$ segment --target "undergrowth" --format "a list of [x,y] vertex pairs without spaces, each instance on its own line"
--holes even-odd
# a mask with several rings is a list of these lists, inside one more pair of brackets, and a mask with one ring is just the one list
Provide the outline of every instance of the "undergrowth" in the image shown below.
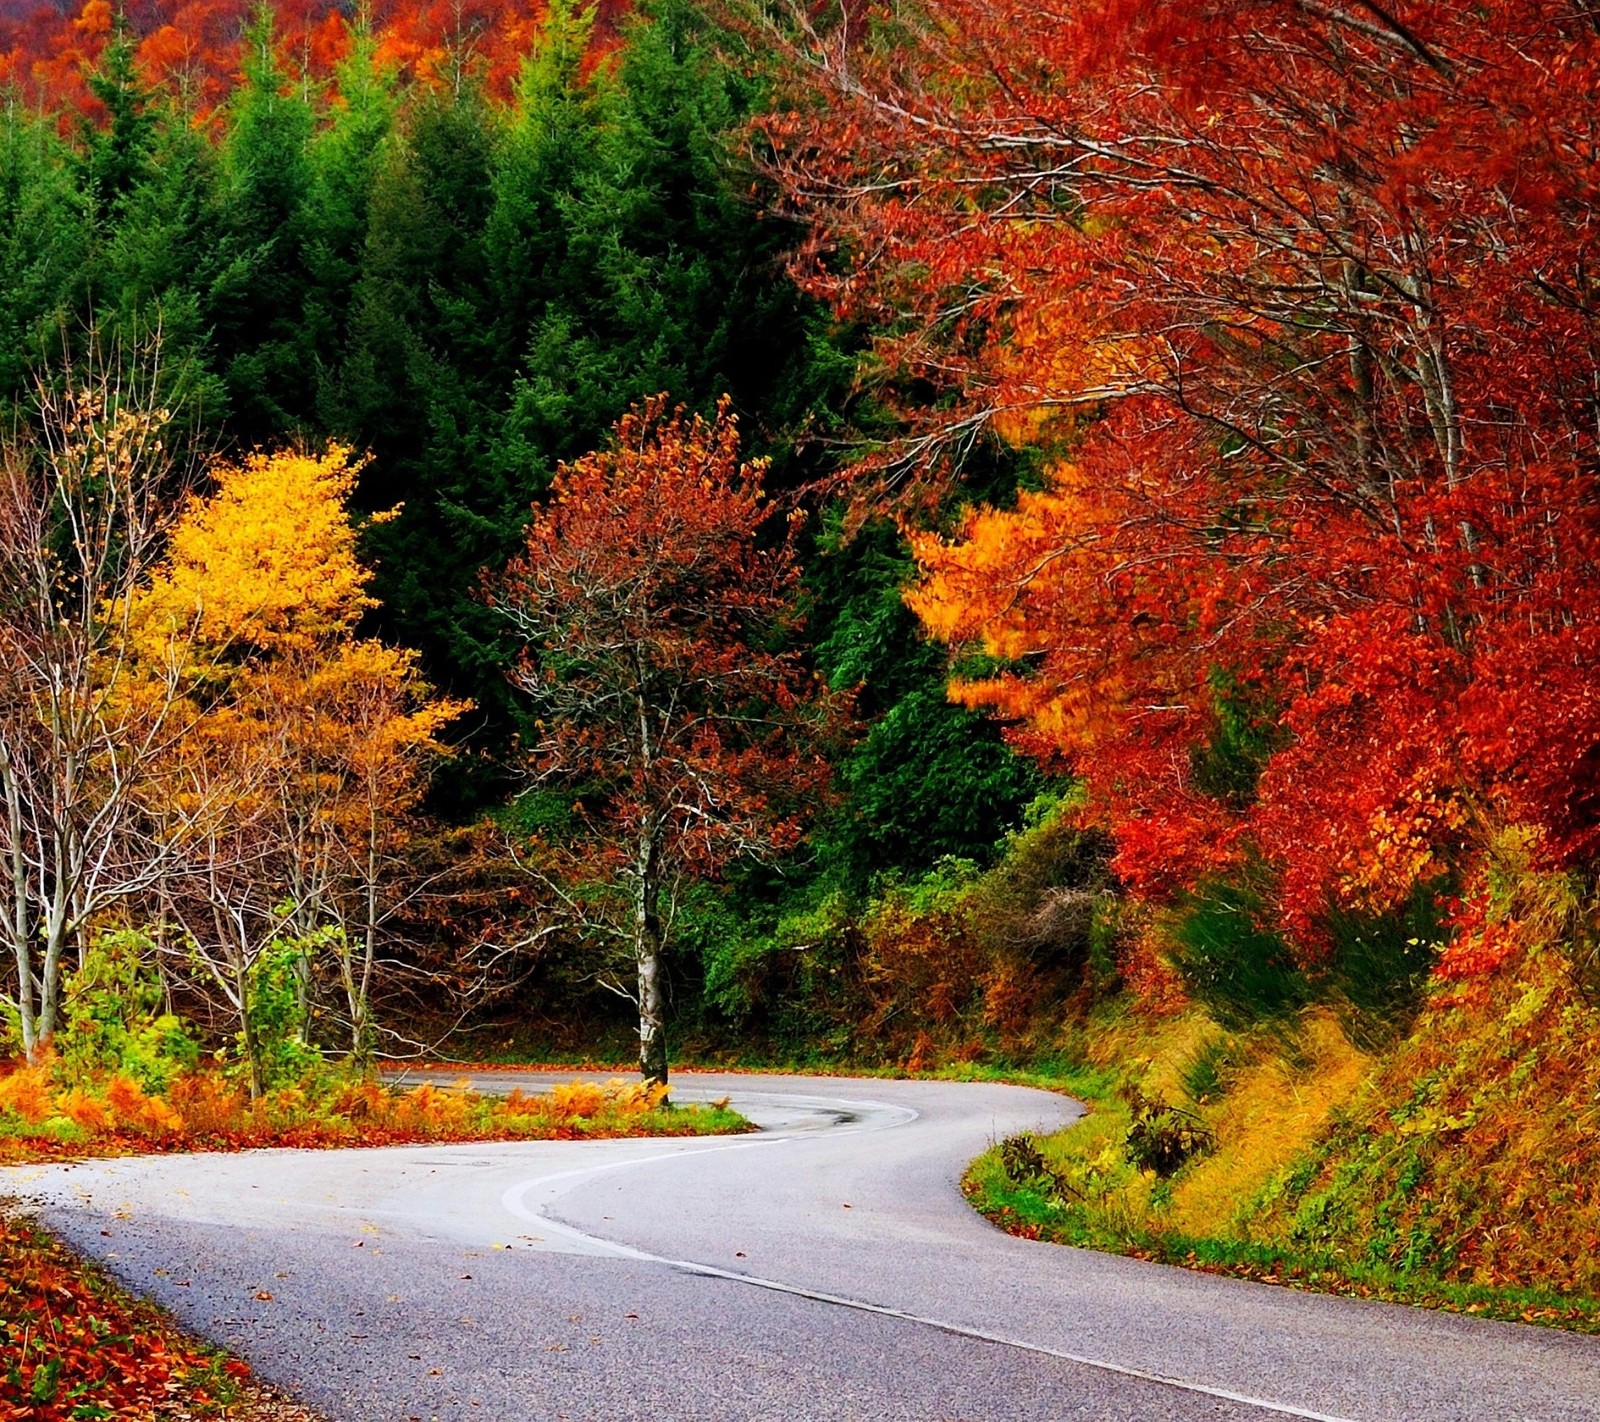
[[316,1147],[508,1139],[551,1139],[716,1134],[748,1130],[748,1123],[724,1105],[676,1107],[667,1103],[665,1089],[615,1080],[602,1085],[574,1080],[537,1094],[481,1095],[463,1082],[449,1087],[425,1084],[406,1090],[323,1071],[253,1099],[238,1081],[219,1071],[193,1070],[175,1076],[163,1091],[148,1090],[122,1074],[63,1078],[57,1062],[47,1059],[0,1068],[0,1163],[183,1150],[231,1150],[268,1146]]
[[[1370,1055],[1351,1044],[1335,1011],[1319,1009],[1245,1033],[1225,1032],[1198,1010],[1155,1021],[1132,1014],[1105,1013],[1088,1039],[1091,1053],[1112,1068],[1109,1081],[1080,1077],[1079,1092],[1092,1106],[1087,1119],[1053,1136],[1000,1141],[971,1166],[962,1188],[981,1213],[1015,1234],[1300,1287],[1600,1333],[1600,1033],[1559,949],[1534,944],[1493,981],[1434,985],[1413,1030],[1386,1054]],[[1151,1148],[1151,1135],[1166,1130],[1167,1151]]]

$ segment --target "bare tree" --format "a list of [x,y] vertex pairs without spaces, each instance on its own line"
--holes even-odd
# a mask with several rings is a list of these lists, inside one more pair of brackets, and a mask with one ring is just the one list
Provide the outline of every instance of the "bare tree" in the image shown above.
[[186,653],[180,629],[162,657],[136,664],[129,656],[130,599],[159,553],[173,512],[181,502],[186,474],[169,443],[170,416],[151,401],[160,363],[152,348],[129,377],[108,360],[70,371],[60,387],[42,376],[35,386],[34,411],[0,447],[0,852],[5,866],[5,912],[0,917],[0,936],[14,965],[11,1006],[30,1057],[48,1041],[57,1024],[64,956],[74,945],[81,956],[90,922],[114,904],[148,890],[160,875],[166,849],[144,818],[146,776],[162,757],[180,719],[179,670]]

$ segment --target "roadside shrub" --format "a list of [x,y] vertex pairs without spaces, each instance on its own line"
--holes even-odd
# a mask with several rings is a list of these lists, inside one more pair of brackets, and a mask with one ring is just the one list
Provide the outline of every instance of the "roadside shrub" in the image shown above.
[[979,997],[987,960],[968,923],[966,896],[979,871],[971,861],[946,860],[913,884],[896,886],[888,890],[862,921],[867,950],[864,970],[877,1005],[873,1024],[875,1028],[906,1012],[910,1022],[942,1026],[950,1023]]
[[80,1086],[74,1086],[56,1098],[56,1109],[64,1116],[86,1132],[93,1133],[105,1130],[112,1124],[107,1104]]
[[1444,880],[1415,886],[1407,904],[1397,911],[1379,916],[1335,907],[1326,915],[1325,926],[1333,945],[1329,981],[1342,1008],[1341,1019],[1353,1042],[1369,1051],[1387,1045],[1405,1034],[1421,1009],[1425,990],[1439,951],[1448,935],[1443,907]]
[[1000,962],[984,976],[982,1022],[999,1031],[1003,1038],[1015,1038],[1025,1031],[1045,995],[1039,974],[1029,964],[1009,958]]
[[247,1092],[214,1070],[189,1074],[175,1080],[168,1091],[168,1101],[186,1122],[190,1133],[196,1136],[209,1137],[236,1130],[248,1109]]
[[702,976],[701,999],[714,1017],[742,1032],[768,1030],[793,1047],[810,1047],[840,1031],[847,1037],[870,1010],[861,993],[864,940],[852,902],[840,891],[815,893],[778,913],[769,924],[742,917],[726,899],[703,886],[684,905],[679,937],[688,958],[698,962]]
[[[308,1041],[307,998],[306,986],[309,960],[314,953],[336,942],[340,930],[326,927],[300,937],[274,938],[250,966],[247,1011],[263,1090],[300,1080],[323,1064],[322,1052]],[[242,1031],[238,1038],[247,1060],[251,1044]]]
[[606,1092],[596,1084],[580,1081],[555,1085],[548,1094],[546,1110],[560,1119],[595,1115],[606,1102]]
[[164,992],[157,966],[157,947],[145,933],[121,929],[96,936],[82,964],[65,982],[62,1028],[54,1043],[63,1073],[70,1080],[106,1072],[126,1076],[148,1091],[163,1092],[176,1075],[194,1068],[199,1061],[200,1047],[178,1017],[163,1010]]
[[153,1137],[181,1134],[186,1127],[182,1117],[164,1098],[148,1095],[132,1078],[114,1074],[107,1083],[104,1092],[104,1101],[113,1124]]
[[1123,1091],[1132,1118],[1125,1140],[1125,1148],[1129,1159],[1138,1169],[1151,1171],[1163,1179],[1172,1176],[1191,1158],[1213,1148],[1215,1141],[1211,1131],[1196,1115],[1170,1104],[1160,1097],[1148,1096],[1131,1084]]
[[1036,1189],[1051,1195],[1059,1193],[1060,1180],[1041,1150],[1036,1136],[1030,1132],[1021,1132],[1006,1137],[1000,1142],[999,1155],[1001,1166],[1007,1178],[1017,1186]]
[[54,1101],[51,1063],[47,1060],[30,1065],[22,1063],[0,1078],[0,1114],[10,1114],[27,1123],[39,1123],[54,1114]]

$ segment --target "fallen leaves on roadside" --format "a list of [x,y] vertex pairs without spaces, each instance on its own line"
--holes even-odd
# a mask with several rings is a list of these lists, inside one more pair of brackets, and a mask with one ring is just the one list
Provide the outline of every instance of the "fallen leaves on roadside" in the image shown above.
[[90,1422],[94,1419],[159,1419],[163,1422],[186,1422],[225,1417],[241,1422],[317,1422],[313,1414],[252,1382],[249,1366],[184,1335],[160,1309],[127,1296],[45,1231],[23,1219],[0,1215],[0,1422]]

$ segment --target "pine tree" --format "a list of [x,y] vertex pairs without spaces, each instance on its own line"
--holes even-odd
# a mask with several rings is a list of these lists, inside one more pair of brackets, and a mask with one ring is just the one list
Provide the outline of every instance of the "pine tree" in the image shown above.
[[348,344],[352,306],[366,252],[373,185],[393,143],[399,99],[393,70],[380,62],[368,12],[362,10],[352,28],[350,53],[335,70],[330,91],[334,97],[328,118],[309,144],[305,227],[307,268],[310,279],[302,337],[316,364],[318,424],[325,426],[338,418],[337,370]]
[[62,314],[78,304],[90,235],[67,164],[67,153],[50,120],[26,110],[13,99],[0,108],[0,402],[11,403],[22,396],[29,372],[57,342]]
[[305,330],[305,310],[313,279],[307,265],[308,194],[310,186],[308,149],[313,126],[312,106],[292,86],[276,55],[270,9],[260,9],[248,30],[244,49],[243,80],[232,102],[223,154],[222,224],[226,262],[214,287],[209,308],[230,403],[232,435],[245,446],[261,445],[305,429],[314,406],[315,374]]

